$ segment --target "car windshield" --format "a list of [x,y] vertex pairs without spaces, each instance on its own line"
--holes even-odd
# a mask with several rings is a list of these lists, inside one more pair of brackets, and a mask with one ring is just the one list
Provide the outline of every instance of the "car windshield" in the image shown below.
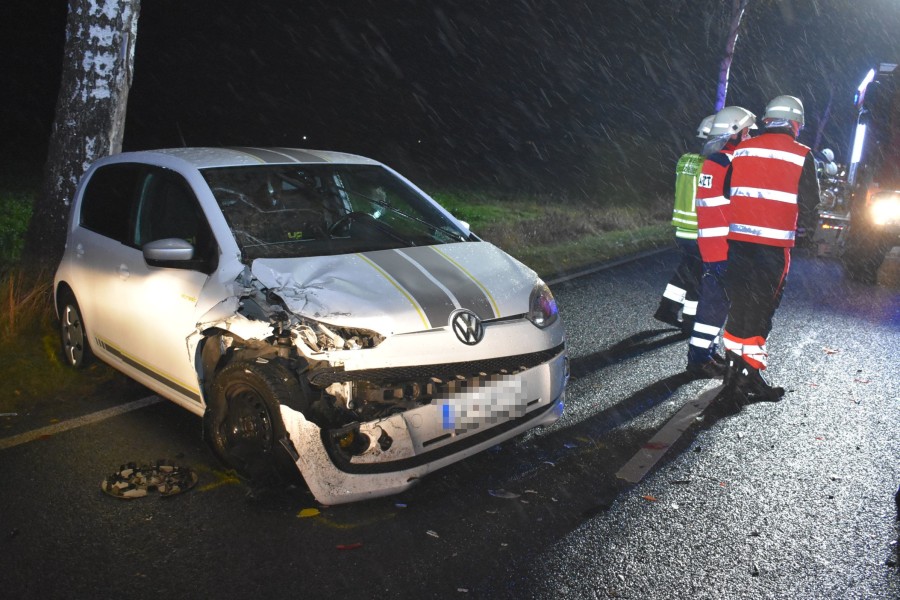
[[244,259],[298,257],[359,252],[393,248],[465,241],[468,235],[429,200],[388,170],[378,165],[330,164],[247,166],[207,169],[202,172],[240,248]]

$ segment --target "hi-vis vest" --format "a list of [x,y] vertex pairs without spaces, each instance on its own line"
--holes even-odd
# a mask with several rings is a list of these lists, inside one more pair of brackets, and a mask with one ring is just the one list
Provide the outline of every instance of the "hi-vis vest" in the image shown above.
[[672,224],[676,229],[676,237],[687,239],[697,239],[697,220],[695,202],[696,190],[699,176],[704,159],[701,155],[692,153],[685,153],[679,160],[676,167],[675,200],[672,220]]
[[729,227],[730,221],[729,199],[724,196],[724,186],[726,174],[732,157],[733,147],[729,146],[721,151],[712,155],[704,162],[698,184],[696,200],[698,227],[698,246],[703,262],[717,262],[727,260]]
[[765,133],[740,144],[733,154],[730,186],[731,206],[731,223],[728,239],[782,247],[793,247],[798,217],[797,199],[802,168],[810,149],[794,140],[791,135],[782,133]]

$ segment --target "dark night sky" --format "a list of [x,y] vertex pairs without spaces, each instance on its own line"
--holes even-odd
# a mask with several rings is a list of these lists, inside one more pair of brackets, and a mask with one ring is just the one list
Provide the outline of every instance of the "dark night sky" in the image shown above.
[[[461,173],[476,165],[490,180],[497,172],[532,173],[542,180],[565,179],[615,176],[623,156],[640,146],[648,169],[667,180],[677,154],[696,145],[692,135],[698,121],[712,110],[724,22],[722,0],[676,0],[671,2],[559,0],[432,1],[404,0],[339,1],[307,0],[142,0],[134,78],[125,137],[125,149],[186,145],[289,145],[349,151],[370,155],[406,171]],[[785,92],[804,99],[808,124],[801,139],[811,145],[818,121],[833,90],[832,114],[825,141],[841,159],[847,150],[852,94],[860,79],[877,60],[900,60],[900,4],[894,0],[751,0],[733,64],[728,104],[740,104],[761,115],[769,98]],[[8,163],[17,153],[33,165],[42,163],[55,100],[64,38],[65,0],[15,0],[0,7],[2,57],[3,160]]]

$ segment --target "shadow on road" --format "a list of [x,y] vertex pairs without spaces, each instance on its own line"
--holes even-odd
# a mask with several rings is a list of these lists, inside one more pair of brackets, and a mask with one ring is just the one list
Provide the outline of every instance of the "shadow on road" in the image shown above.
[[[571,377],[576,378],[583,377],[604,368],[672,343],[683,341],[687,337],[678,330],[670,328],[643,331],[635,334],[616,343],[608,348],[589,355],[570,359]],[[664,333],[669,333],[669,335],[656,339],[652,339]]]

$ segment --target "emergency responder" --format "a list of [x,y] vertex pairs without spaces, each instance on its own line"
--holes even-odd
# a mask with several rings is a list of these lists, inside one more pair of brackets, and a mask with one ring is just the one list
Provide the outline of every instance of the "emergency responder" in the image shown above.
[[715,115],[704,150],[706,156],[699,179],[696,198],[696,207],[698,227],[698,246],[702,261],[702,274],[700,283],[698,308],[692,334],[688,346],[687,372],[697,377],[711,378],[724,376],[725,370],[725,360],[718,354],[716,341],[725,322],[729,306],[728,298],[725,292],[724,279],[727,269],[729,218],[728,210],[729,202],[724,193],[725,179],[735,147],[743,140],[749,139],[749,130],[757,128],[754,114],[738,105],[724,108]]
[[770,100],[763,117],[764,133],[740,143],[734,152],[726,183],[730,198],[730,222],[728,240],[728,269],[726,277],[726,291],[731,303],[723,336],[727,363],[723,392],[718,395],[715,404],[729,412],[740,409],[741,405],[755,401],[777,401],[784,395],[784,388],[772,386],[763,376],[768,357],[766,341],[772,327],[772,318],[780,302],[789,268],[791,251],[799,231],[810,230],[815,223],[819,191],[814,159],[808,147],[797,142],[796,138],[804,123],[803,103],[795,96],[782,95]]
[[[666,287],[654,316],[655,319],[682,329],[686,334],[691,331],[697,307],[698,290],[701,271],[701,262],[697,244],[697,228],[695,204],[696,186],[704,158],[700,153],[686,153],[680,157],[676,167],[675,196],[672,223],[675,228],[676,243],[681,255],[680,262]],[[709,115],[702,120],[697,130],[697,137],[703,139],[707,137],[714,115]]]

